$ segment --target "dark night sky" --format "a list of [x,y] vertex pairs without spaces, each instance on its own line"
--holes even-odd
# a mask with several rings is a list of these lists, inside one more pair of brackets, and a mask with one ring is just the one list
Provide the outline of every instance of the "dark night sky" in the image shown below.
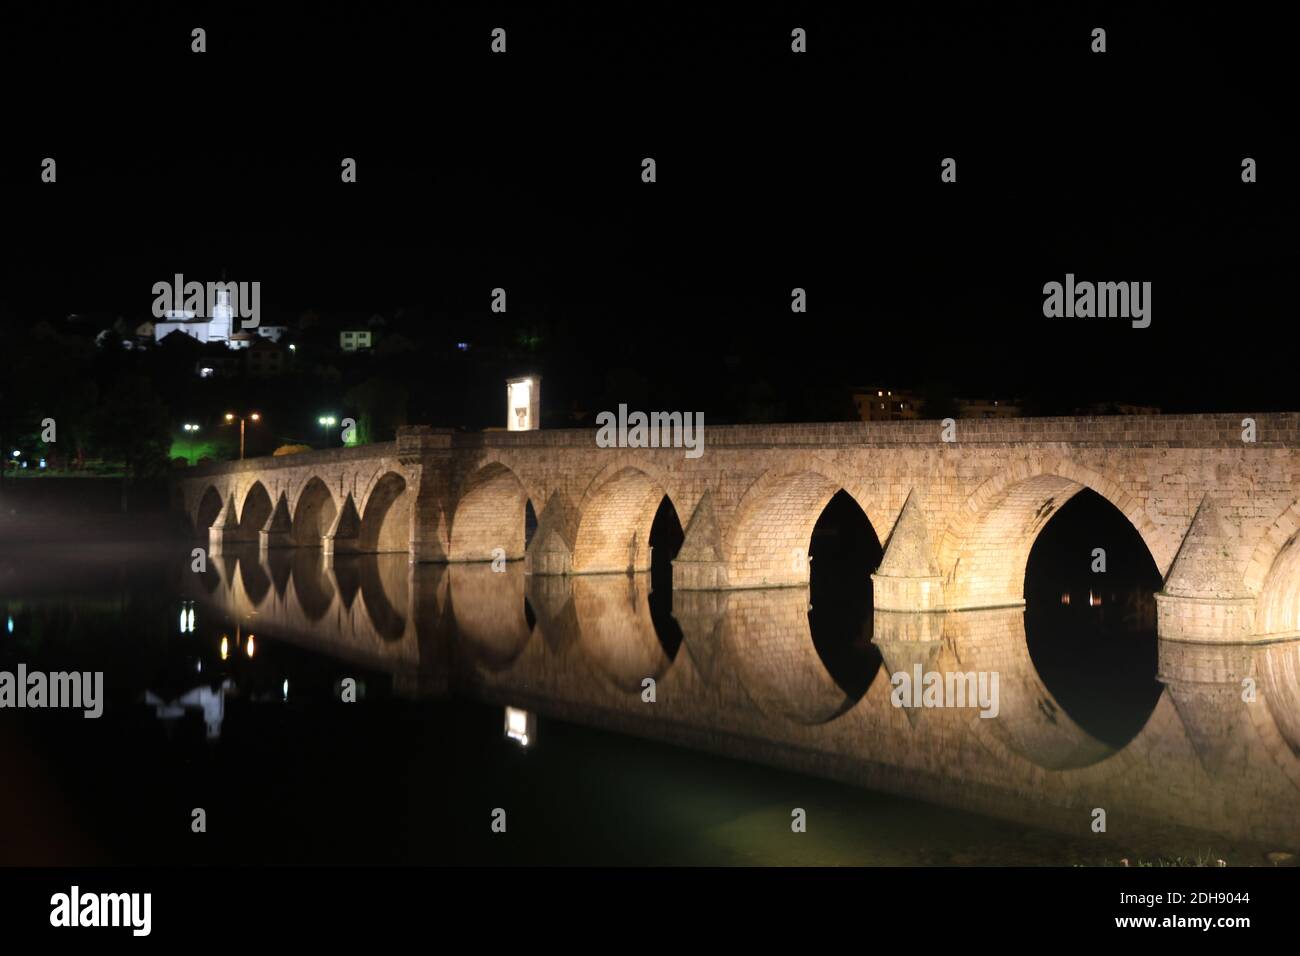
[[[814,381],[948,383],[961,392],[1158,402],[1171,410],[1294,408],[1297,147],[1284,67],[1290,33],[1259,8],[1084,3],[1050,13],[1034,2],[887,12],[759,3],[724,14],[664,3],[616,18],[606,6],[475,5],[473,12],[379,10],[361,4],[287,5],[277,19],[232,14],[226,3],[192,15],[143,4],[128,22],[101,8],[82,15],[4,10],[0,54],[6,87],[21,93],[6,116],[0,191],[6,218],[0,317],[9,330],[80,311],[147,316],[152,282],[170,277],[258,279],[268,311],[292,316],[307,308],[371,312],[412,305],[489,322],[488,290],[506,286],[512,309],[548,316],[574,369],[635,368],[651,379],[678,378],[681,401],[695,401],[729,375],[728,354],[781,390]],[[1137,331],[1121,320],[1045,320],[1041,286],[1069,272],[1083,279],[1153,281],[1153,326]],[[490,56],[487,33],[498,24],[510,31],[507,56]],[[206,25],[210,53],[189,54],[190,26]],[[808,288],[810,314],[789,314],[791,287]],[[810,53],[789,54],[789,29],[808,28]],[[58,184],[36,181],[42,156],[58,158]],[[340,157],[358,159],[359,183],[338,183]],[[941,157],[958,158],[958,184],[939,183]],[[1089,31],[1107,27],[1109,53],[1089,53]],[[1240,183],[1240,160],[1258,159],[1260,183]],[[640,183],[641,157],[657,158],[659,182]]]

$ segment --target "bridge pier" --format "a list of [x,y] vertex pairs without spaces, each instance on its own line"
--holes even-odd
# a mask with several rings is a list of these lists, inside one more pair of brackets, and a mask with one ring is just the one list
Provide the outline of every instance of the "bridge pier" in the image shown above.
[[410,563],[431,563],[446,564],[451,563],[442,542],[436,535],[428,536],[418,536],[413,534],[410,546],[409,555]]
[[538,517],[538,523],[532,539],[525,551],[524,570],[527,575],[540,576],[568,575],[573,573],[573,541],[576,536],[577,521],[571,510],[559,494],[554,493]]
[[[442,453],[430,450],[422,457],[402,457],[408,473],[409,485],[415,494],[410,507],[409,563],[449,563],[450,547],[446,506],[451,497],[449,476],[450,460],[443,458]],[[441,437],[430,430],[411,437],[411,443],[417,438],[426,443],[433,443],[429,448],[442,448]]]
[[271,517],[259,533],[259,543],[262,550],[273,548],[294,547],[295,543],[292,538],[292,524],[285,495],[281,493]]
[[351,493],[349,493],[330,527],[322,538],[322,552],[326,557],[338,554],[355,553],[359,552],[360,519]]
[[880,565],[871,576],[874,607],[883,611],[926,612],[944,609],[944,587],[934,548],[918,495],[914,492],[909,494],[891,533]]
[[209,554],[220,554],[224,545],[240,543],[240,527],[234,493],[228,495],[220,511],[208,532]]
[[1271,640],[1267,636],[1255,634],[1255,600],[1251,598],[1221,599],[1189,597],[1158,592],[1156,599],[1159,636],[1162,640],[1201,643],[1245,643]]
[[685,530],[683,542],[672,564],[673,591],[706,591],[726,589],[728,582],[727,569],[722,555],[721,534],[711,491],[705,491]]
[[1158,632],[1163,640],[1205,643],[1239,643],[1261,639],[1255,636],[1255,597],[1245,590],[1235,556],[1237,544],[1225,523],[1214,498],[1207,494],[1199,504],[1162,592],[1156,595]]

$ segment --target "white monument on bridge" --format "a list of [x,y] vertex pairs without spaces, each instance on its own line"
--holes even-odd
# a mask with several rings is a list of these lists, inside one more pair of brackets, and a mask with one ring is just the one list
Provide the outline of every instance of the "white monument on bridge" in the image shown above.
[[540,426],[540,376],[530,376],[507,380],[507,431],[537,430]]

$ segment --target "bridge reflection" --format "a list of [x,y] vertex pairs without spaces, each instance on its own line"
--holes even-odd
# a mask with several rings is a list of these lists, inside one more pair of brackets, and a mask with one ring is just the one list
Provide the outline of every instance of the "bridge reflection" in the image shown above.
[[[1300,640],[1245,646],[1160,642],[1158,676],[1163,688],[1135,736],[1118,747],[1089,733],[1049,691],[1029,654],[1022,607],[958,612],[873,611],[870,632],[883,664],[848,691],[827,670],[811,640],[807,588],[675,592],[672,617],[683,635],[680,652],[651,612],[649,573],[530,577],[516,561],[496,573],[489,564],[411,565],[405,554],[324,556],[318,549],[265,550],[227,547],[202,574],[187,575],[187,596],[234,623],[255,621],[259,639],[280,639],[392,677],[397,690],[410,695],[459,694],[540,714],[804,772],[1087,837],[1096,807],[1106,809],[1107,832],[1096,837],[1136,847],[1154,839],[1291,849],[1300,839]],[[977,708],[894,706],[890,674],[920,672],[997,672],[1000,696],[996,717],[981,718]]]

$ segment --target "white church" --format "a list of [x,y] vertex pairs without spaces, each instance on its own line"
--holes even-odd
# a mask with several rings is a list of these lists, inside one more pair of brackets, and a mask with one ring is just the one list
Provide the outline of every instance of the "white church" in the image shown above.
[[201,343],[222,343],[232,349],[247,349],[258,336],[276,343],[287,330],[286,326],[271,326],[261,325],[250,331],[236,330],[229,290],[219,288],[216,292],[217,299],[210,317],[198,317],[194,311],[173,309],[165,311],[162,318],[153,324],[154,342],[159,342],[167,335],[178,332],[191,336]]

